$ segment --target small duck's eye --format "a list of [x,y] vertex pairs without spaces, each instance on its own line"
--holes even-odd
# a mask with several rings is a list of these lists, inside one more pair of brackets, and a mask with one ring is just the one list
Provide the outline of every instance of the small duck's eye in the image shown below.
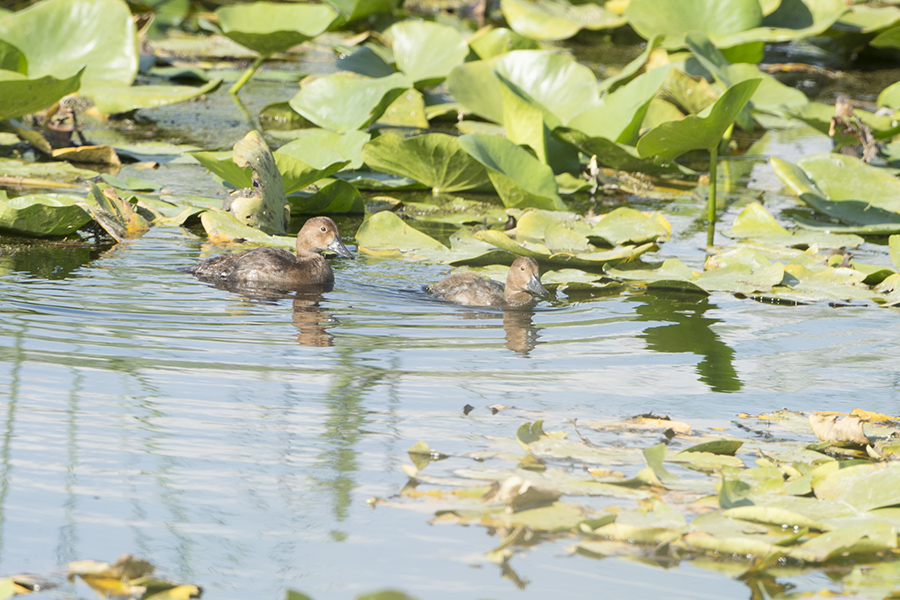
[[322,232],[326,232],[327,230],[328,229],[324,226],[321,226],[320,229]]

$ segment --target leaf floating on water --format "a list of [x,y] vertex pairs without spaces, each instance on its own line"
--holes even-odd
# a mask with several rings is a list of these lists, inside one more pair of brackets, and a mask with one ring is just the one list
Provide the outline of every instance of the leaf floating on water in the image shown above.
[[130,202],[120,199],[114,189],[108,188],[101,191],[97,185],[92,183],[90,198],[92,202],[82,202],[78,204],[90,213],[98,224],[118,242],[138,237],[149,230],[150,225],[141,215],[136,212]]
[[846,416],[840,419],[838,415],[811,413],[809,417],[809,424],[818,439],[839,445],[854,445],[865,446],[871,443],[863,429],[863,422],[858,416]]
[[71,163],[93,165],[100,165],[117,168],[121,167],[121,162],[115,150],[111,146],[102,145],[98,146],[84,146],[54,149],[51,155],[56,159],[65,160]]
[[490,490],[484,497],[484,501],[490,504],[499,503],[505,505],[508,512],[515,512],[549,504],[561,497],[563,493],[553,490],[542,488],[517,476],[513,476],[500,483],[495,483]]

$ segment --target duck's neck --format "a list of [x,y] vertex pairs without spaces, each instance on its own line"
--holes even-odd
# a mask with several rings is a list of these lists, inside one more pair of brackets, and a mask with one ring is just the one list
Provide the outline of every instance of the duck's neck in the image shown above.
[[516,290],[507,285],[505,288],[503,296],[505,303],[512,305],[521,305],[530,304],[532,301],[532,297],[528,292],[520,290]]

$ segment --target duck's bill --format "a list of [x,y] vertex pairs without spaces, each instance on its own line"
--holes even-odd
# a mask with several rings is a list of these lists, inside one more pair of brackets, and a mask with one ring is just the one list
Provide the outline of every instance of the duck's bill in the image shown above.
[[526,286],[526,290],[533,294],[541,296],[550,296],[549,292],[543,286],[538,276],[532,275],[529,280]]
[[354,256],[350,250],[345,246],[339,236],[335,235],[334,239],[331,244],[327,245],[327,249],[343,257],[350,258],[354,258]]

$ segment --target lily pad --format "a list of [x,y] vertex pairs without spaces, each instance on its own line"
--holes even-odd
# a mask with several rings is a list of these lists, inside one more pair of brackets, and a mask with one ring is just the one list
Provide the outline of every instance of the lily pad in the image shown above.
[[291,47],[313,38],[324,32],[337,17],[337,12],[326,4],[302,4],[298,3],[280,4],[269,2],[255,2],[246,4],[237,4],[221,7],[215,11],[223,33],[232,40],[263,55],[269,55],[286,50]]
[[156,108],[189,100],[214,91],[221,83],[222,79],[214,79],[199,87],[176,85],[146,85],[125,87],[121,86],[93,86],[85,95],[91,98],[100,112],[107,114],[123,113],[138,109]]
[[137,38],[131,12],[123,0],[47,0],[0,18],[0,38],[19,49],[27,57],[29,78],[52,76],[59,79],[67,79],[84,69],[81,79],[81,91],[89,93],[98,87],[131,85],[138,71]]
[[314,193],[308,194],[299,193],[288,196],[287,200],[291,207],[291,214],[321,215],[326,214],[361,214],[365,212],[365,205],[359,192],[353,185],[341,180],[336,180],[329,183]]
[[389,250],[399,252],[432,251],[445,251],[449,249],[433,238],[409,226],[393,212],[383,211],[372,215],[363,222],[355,236],[360,252]]
[[848,224],[869,226],[878,225],[889,225],[895,228],[900,222],[900,181],[887,171],[867,164],[854,157],[834,154],[823,154],[803,158],[795,164],[774,157],[770,159],[771,166],[780,179],[804,202],[821,212]]
[[539,44],[532,39],[509,29],[499,27],[490,29],[479,34],[469,40],[469,48],[483,61],[511,51],[520,50],[539,50]]
[[410,178],[432,188],[434,194],[472,189],[486,185],[490,182],[485,167],[461,148],[457,137],[441,133],[431,133],[404,139],[393,134],[384,134],[369,142],[363,149],[363,156],[366,163],[372,169]]
[[76,204],[84,201],[84,197],[61,194],[40,194],[8,198],[5,192],[0,189],[0,229],[24,235],[40,237],[64,236],[73,233],[91,221],[91,215]]
[[760,83],[760,79],[752,79],[740,82],[731,87],[712,105],[698,115],[689,115],[682,120],[664,123],[647,132],[638,142],[637,149],[641,156],[658,156],[665,159],[672,159],[690,150],[715,148],[720,142],[725,132],[731,125],[737,116],[750,99]]
[[286,233],[290,219],[290,211],[286,201],[284,183],[275,159],[268,146],[257,131],[253,130],[235,144],[233,160],[238,167],[252,169],[252,187],[245,195],[238,192],[232,195],[227,202],[229,211],[242,223],[258,228],[266,233],[280,235]]
[[483,134],[469,134],[459,138],[460,147],[486,168],[489,177],[504,204],[508,207],[524,208],[528,207],[541,208],[549,210],[565,210],[565,205],[559,196],[556,182],[551,167],[540,162],[524,149],[507,139]]
[[388,35],[393,41],[392,46],[397,68],[419,87],[434,85],[443,81],[454,67],[463,63],[469,51],[468,46],[460,33],[453,27],[425,21],[406,20],[395,24],[388,30]]
[[326,149],[334,152],[343,160],[349,161],[346,168],[357,169],[363,165],[362,150],[371,137],[369,133],[361,131],[350,131],[339,133],[319,128],[297,129],[298,138],[277,149],[276,153],[282,152],[293,155],[292,148],[298,146],[315,149]]
[[323,128],[338,132],[345,132],[363,128],[376,120],[393,101],[405,90],[413,86],[404,75],[396,73],[387,77],[373,79],[346,72],[340,72],[310,81],[301,86],[301,90],[290,101],[291,107],[308,120]]
[[0,97],[4,98],[0,106],[0,121],[14,117],[20,117],[46,108],[64,96],[78,91],[84,70],[82,69],[68,79],[58,79],[52,75],[31,79],[24,75],[11,71],[0,70]]
[[391,13],[399,5],[399,0],[327,0],[327,3],[339,11],[342,17],[345,22],[350,22],[373,15],[384,13]]
[[625,17],[597,4],[589,2],[573,4],[565,0],[501,0],[501,9],[504,17],[514,31],[529,38],[550,41],[570,38],[583,28],[592,30],[611,29],[626,24]]
[[254,227],[249,226],[242,223],[230,213],[219,209],[211,208],[200,214],[200,219],[211,243],[219,245],[233,244],[237,243],[261,246],[271,246],[294,249],[296,245],[296,238],[288,236],[271,236]]
[[855,247],[860,245],[865,241],[861,237],[851,234],[835,234],[824,232],[802,231],[789,231],[777,223],[775,219],[757,201],[747,205],[737,217],[728,235],[738,239],[797,247],[808,247],[813,245],[823,248]]
[[496,247],[519,256],[528,256],[536,259],[542,264],[590,270],[598,270],[607,265],[614,265],[624,261],[631,260],[644,253],[655,249],[656,245],[651,243],[635,246],[626,246],[618,247],[608,251],[596,251],[577,253],[555,253],[551,251],[543,244],[534,244],[527,242],[517,242],[504,233],[496,230],[484,230],[475,233],[476,239],[486,242]]
[[658,35],[664,35],[663,45],[668,48],[677,48],[683,45],[685,36],[688,32],[698,30],[715,39],[742,32],[762,25],[763,21],[762,13],[758,0],[684,0],[674,3],[663,0],[632,0],[628,5],[625,14],[629,23],[639,35],[649,40]]

